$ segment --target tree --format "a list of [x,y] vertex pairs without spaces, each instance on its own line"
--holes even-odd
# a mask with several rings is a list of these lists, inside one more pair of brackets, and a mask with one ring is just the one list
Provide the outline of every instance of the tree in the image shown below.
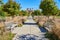
[[35,11],[31,14],[38,16],[36,15],[41,15],[42,13],[41,14],[40,10],[33,10]]
[[52,15],[56,15],[58,10],[57,6],[55,4],[54,0],[42,0],[40,5],[39,8],[41,8],[44,15],[48,16]]
[[3,4],[2,0],[0,0],[0,5]]
[[2,10],[2,4],[3,4],[2,0],[0,0],[0,10]]
[[0,11],[0,17],[5,17],[6,15],[6,13],[2,11]]
[[2,10],[3,6],[2,8],[3,3],[2,0],[0,0],[0,17],[5,17],[6,15],[6,13]]
[[19,15],[20,6],[21,5],[12,0],[10,0],[4,5],[3,6],[3,11],[7,12],[8,14],[8,15],[12,16],[17,15]]
[[59,16],[60,16],[60,11],[59,9],[56,15]]
[[20,15],[25,16],[29,15],[28,14],[27,11],[23,10],[21,10]]

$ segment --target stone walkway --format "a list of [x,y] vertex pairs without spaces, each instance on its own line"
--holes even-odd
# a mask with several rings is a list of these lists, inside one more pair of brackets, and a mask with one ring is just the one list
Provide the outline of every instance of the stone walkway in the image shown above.
[[[41,32],[40,29],[38,28],[38,25],[35,24],[36,22],[32,18],[31,16],[29,17],[28,18],[27,21],[25,21],[25,24],[23,25],[23,27],[18,27],[13,30],[12,33],[15,33],[16,34],[15,37],[13,38],[13,40],[49,40],[45,38],[45,36],[44,36],[45,33]],[[29,26],[28,24],[30,24]],[[34,24],[34,25],[33,25]]]

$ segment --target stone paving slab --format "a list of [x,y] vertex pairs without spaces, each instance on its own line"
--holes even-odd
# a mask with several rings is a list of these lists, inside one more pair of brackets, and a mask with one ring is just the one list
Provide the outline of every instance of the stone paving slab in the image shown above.
[[[13,30],[12,33],[14,33],[15,31],[16,34],[14,38],[12,39],[14,40],[47,40],[44,35],[46,33],[42,33],[38,27],[38,25],[24,25],[21,27],[19,27]],[[37,23],[32,19],[31,15],[27,20],[27,21],[24,22],[26,23]],[[44,39],[44,38],[45,38],[46,39]]]

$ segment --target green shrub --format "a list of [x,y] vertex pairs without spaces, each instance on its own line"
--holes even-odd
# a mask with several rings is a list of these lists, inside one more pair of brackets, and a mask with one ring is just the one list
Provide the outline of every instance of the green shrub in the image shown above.
[[2,35],[0,35],[0,40],[12,40],[15,34],[13,34],[10,32],[6,33],[8,32],[4,32],[4,34]]
[[23,24],[18,24],[18,27],[22,27]]
[[8,40],[12,40],[12,39],[14,36],[14,34],[10,33],[9,32],[9,36]]
[[47,32],[45,35],[45,37],[50,39],[51,40],[59,40],[57,36],[53,33]]

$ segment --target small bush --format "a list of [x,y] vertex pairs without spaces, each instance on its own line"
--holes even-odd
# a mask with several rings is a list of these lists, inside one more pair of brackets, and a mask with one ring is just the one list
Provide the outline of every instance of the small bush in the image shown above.
[[13,34],[10,32],[6,33],[8,32],[4,32],[4,34],[2,35],[0,35],[0,40],[12,40],[12,38],[13,38],[15,34]]
[[53,33],[47,32],[45,35],[45,37],[50,39],[51,40],[59,40],[57,36]]
[[18,27],[22,27],[23,24],[18,24]]

